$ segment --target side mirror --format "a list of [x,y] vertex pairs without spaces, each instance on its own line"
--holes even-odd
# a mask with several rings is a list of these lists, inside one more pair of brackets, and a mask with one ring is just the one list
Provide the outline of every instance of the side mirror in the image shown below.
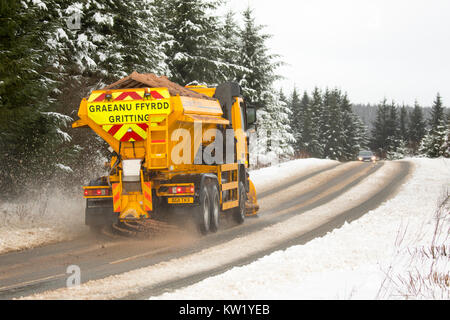
[[253,107],[247,107],[246,111],[247,119],[247,124],[249,127],[255,123],[256,123],[256,109]]

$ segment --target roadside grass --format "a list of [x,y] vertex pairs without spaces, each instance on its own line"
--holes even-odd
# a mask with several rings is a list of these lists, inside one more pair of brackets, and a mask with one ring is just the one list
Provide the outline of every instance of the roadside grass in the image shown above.
[[[40,196],[34,199],[24,199],[21,201],[10,203],[5,203],[0,210],[0,226],[9,227],[13,226],[16,227],[21,227],[40,226],[47,225],[47,218],[51,219],[50,215],[56,211],[49,207],[50,201],[51,199],[47,196]],[[58,205],[53,209],[60,208],[65,208]]]
[[33,198],[26,198],[12,202],[4,203],[0,203],[0,254],[12,251],[21,250],[49,243],[66,240],[88,233],[88,230],[84,224],[84,205],[82,199],[68,197],[61,193],[52,193],[48,195],[44,195]]
[[408,230],[408,226],[399,229],[395,245],[397,249],[393,262],[385,273],[385,278],[378,293],[377,299],[406,299],[435,300],[450,300],[450,244],[449,240],[450,232],[450,196],[448,187],[443,193],[435,210],[430,220],[431,224],[427,226],[425,223],[420,231],[416,235],[416,240],[418,244],[423,243],[422,245],[415,245],[411,242],[407,243],[405,236]]

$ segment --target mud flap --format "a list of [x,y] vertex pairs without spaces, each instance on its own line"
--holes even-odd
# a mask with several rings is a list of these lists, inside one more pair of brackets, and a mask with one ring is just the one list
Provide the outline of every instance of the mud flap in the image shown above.
[[118,219],[118,214],[113,212],[113,205],[111,200],[99,199],[88,199],[86,203],[85,218],[85,224],[89,226],[108,226],[114,224],[112,223],[117,223]]
[[259,206],[257,202],[257,198],[255,186],[254,185],[250,179],[248,179],[249,185],[249,192],[247,193],[246,210],[246,216],[255,216],[259,210]]

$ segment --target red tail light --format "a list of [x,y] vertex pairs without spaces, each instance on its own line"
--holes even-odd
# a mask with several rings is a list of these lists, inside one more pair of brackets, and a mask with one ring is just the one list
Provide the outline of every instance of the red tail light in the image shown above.
[[90,197],[95,196],[110,196],[111,194],[110,189],[106,188],[95,188],[93,189],[85,189],[84,192],[84,196],[88,196]]
[[175,187],[169,187],[169,190],[168,190],[170,194],[191,194],[195,192],[195,187],[193,186],[177,186]]

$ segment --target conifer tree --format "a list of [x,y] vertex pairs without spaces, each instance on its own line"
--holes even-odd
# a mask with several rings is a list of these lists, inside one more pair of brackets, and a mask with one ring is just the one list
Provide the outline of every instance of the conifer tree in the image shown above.
[[[164,56],[160,47],[159,31],[151,12],[155,11],[153,1],[135,0],[124,3],[105,0],[70,1],[64,0],[36,0],[8,1],[0,6],[2,17],[9,22],[1,24],[0,73],[0,128],[4,134],[0,141],[5,161],[0,161],[7,169],[0,168],[0,175],[7,172],[5,180],[0,177],[1,190],[4,180],[10,191],[13,181],[35,180],[49,181],[59,171],[70,172],[68,163],[79,164],[83,161],[92,162],[83,149],[92,148],[93,157],[99,157],[98,151],[105,143],[92,134],[88,135],[81,130],[64,132],[72,119],[68,115],[75,116],[80,100],[91,91],[133,71],[165,73]],[[67,20],[73,14],[81,18],[78,28],[72,29]],[[15,171],[21,174],[15,178]]]
[[430,118],[429,120],[430,128],[425,136],[423,140],[420,148],[420,152],[430,157],[434,158],[443,156],[447,158],[449,154],[448,145],[448,137],[450,129],[447,122],[445,115],[443,106],[442,99],[438,92],[436,99],[433,104]]
[[386,151],[390,154],[396,153],[401,144],[400,129],[400,124],[399,120],[398,109],[394,101],[393,100],[389,107],[389,116],[387,122],[387,127],[388,135],[386,143],[387,143],[387,149]]
[[325,146],[324,155],[326,158],[339,160],[343,159],[344,153],[344,138],[343,115],[341,111],[341,99],[340,92],[336,89],[332,91],[326,90],[324,100],[324,107],[326,110],[327,117],[326,121],[327,121],[325,128],[324,135],[324,140]]
[[285,102],[280,99],[280,94],[274,90],[274,82],[279,78],[275,71],[280,64],[276,59],[278,57],[269,53],[266,43],[270,36],[263,33],[264,26],[257,25],[254,18],[252,10],[249,8],[243,12],[243,27],[240,33],[240,56],[239,65],[245,66],[249,69],[239,73],[239,82],[243,90],[244,96],[248,103],[253,104],[258,110],[257,131],[257,143],[258,147],[255,152],[261,159],[266,157],[265,162],[290,157],[293,153],[292,144],[296,141],[291,132],[290,121],[291,111]]
[[442,99],[439,93],[437,93],[436,99],[433,103],[433,104],[429,121],[429,124],[432,130],[435,129],[435,130],[445,122],[445,116],[444,109],[442,101]]
[[391,140],[395,141],[396,140],[400,137],[400,130],[399,123],[398,110],[396,105],[393,101],[389,106],[389,116],[387,122],[388,136]]
[[300,141],[297,141],[297,146],[299,146],[300,150],[306,151],[307,154],[309,154],[308,149],[310,145],[311,139],[311,125],[312,125],[311,121],[310,102],[311,104],[310,97],[305,90],[301,99],[299,107],[299,112],[298,114],[299,126],[295,129],[300,133],[299,136]]
[[389,138],[391,135],[391,130],[389,127],[390,112],[390,108],[387,102],[384,98],[383,102],[378,105],[377,110],[377,114],[376,118],[372,132],[372,139],[371,143],[372,149],[377,151],[380,157],[384,157],[389,149]]
[[425,134],[426,125],[423,114],[422,108],[416,100],[414,108],[410,115],[409,125],[408,130],[408,134],[411,148],[413,154],[416,154],[423,138]]
[[292,146],[295,142],[295,139],[291,132],[289,117],[291,116],[291,111],[288,107],[282,96],[274,94],[266,98],[267,103],[266,108],[257,110],[257,124],[258,128],[257,137],[257,141],[253,142],[252,151],[259,162],[263,164],[276,163],[282,160],[287,160],[293,155],[294,151]]
[[409,123],[408,112],[405,105],[403,105],[400,110],[399,127],[400,125],[399,131],[400,129],[400,138],[406,143],[408,142],[409,138],[408,129]]
[[[365,132],[364,126],[357,116],[353,113],[351,104],[348,98],[347,94],[343,94],[340,100],[340,107],[342,115],[343,133],[343,151],[342,160],[350,160],[354,159],[359,151],[363,148],[366,143]],[[340,91],[338,95],[341,95]]]
[[68,118],[51,111],[52,102],[51,95],[56,87],[56,82],[52,77],[52,53],[44,40],[48,38],[49,30],[54,30],[55,25],[54,21],[48,19],[48,7],[41,1],[14,1],[6,0],[0,7],[2,22],[0,26],[0,133],[0,147],[2,151],[0,155],[0,192],[1,196],[18,194],[21,188],[30,181],[38,183],[46,179],[55,169],[52,159],[46,157],[49,150],[55,149],[60,139],[64,139],[68,136],[59,129],[60,121],[65,122]]
[[162,33],[167,34],[165,45],[166,62],[172,75],[171,79],[175,82],[182,84],[186,84],[196,81],[201,83],[216,84],[222,82],[226,77],[222,71],[230,66],[221,60],[222,52],[222,47],[220,41],[220,19],[214,12],[222,2],[221,0],[214,0],[210,1],[202,0],[167,0],[165,1],[159,1],[158,5],[164,13],[164,19],[160,25]]
[[364,123],[359,117],[355,115],[355,137],[356,135],[355,143],[356,141],[355,149],[358,149],[358,152],[362,150],[365,150],[369,148],[370,140],[369,142],[368,132],[368,128]]
[[307,116],[305,117],[307,130],[310,134],[310,138],[304,137],[304,141],[308,142],[307,151],[314,157],[321,158],[324,156],[324,152],[325,146],[322,132],[324,117],[323,98],[320,90],[316,87],[313,91],[311,101],[308,109],[307,110]]
[[294,88],[289,103],[289,108],[292,112],[291,128],[296,141],[294,148],[296,152],[301,152],[304,148],[303,142],[304,142],[303,136],[304,132],[304,115],[305,105],[307,108],[308,101],[308,97],[306,91],[301,102],[296,88]]
[[240,84],[243,89],[245,98],[258,108],[263,108],[268,104],[268,100],[272,100],[273,88],[273,84],[279,77],[276,73],[276,69],[282,64],[276,60],[279,56],[269,53],[266,42],[271,36],[267,34],[263,33],[264,26],[256,24],[252,9],[248,8],[243,13],[243,27],[240,33],[241,52],[239,64],[248,68],[248,72],[240,72],[239,79]]
[[221,58],[224,63],[224,68],[219,71],[223,74],[222,78],[227,81],[238,81],[241,74],[251,72],[250,69],[240,64],[241,47],[240,40],[240,36],[241,31],[239,26],[235,20],[235,13],[232,11],[228,11],[223,19],[224,20],[223,25],[221,28],[220,36],[221,50]]

